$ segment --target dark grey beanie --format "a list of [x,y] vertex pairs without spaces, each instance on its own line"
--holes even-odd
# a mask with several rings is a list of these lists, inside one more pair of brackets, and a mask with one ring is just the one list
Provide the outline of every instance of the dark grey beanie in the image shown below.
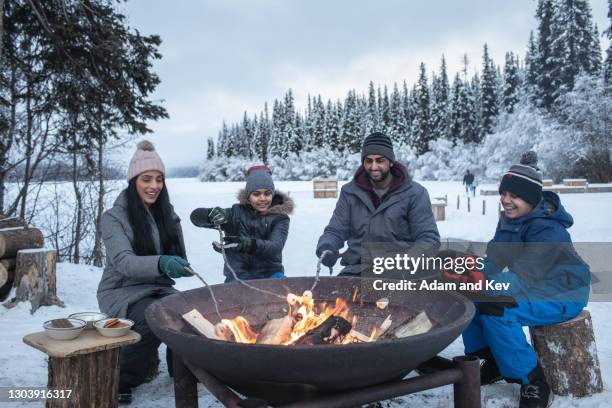
[[534,207],[538,205],[542,198],[542,175],[537,166],[537,157],[536,153],[532,151],[528,151],[522,155],[520,163],[510,167],[509,171],[502,177],[499,188],[500,195],[504,190],[514,194],[530,204]]
[[270,190],[273,194],[275,191],[275,187],[271,175],[271,169],[264,165],[257,165],[253,166],[247,170],[246,184],[245,191],[246,189],[247,198],[253,192],[258,189],[265,189]]
[[391,161],[391,162],[395,162],[395,156],[391,139],[387,136],[380,132],[374,132],[365,138],[362,146],[361,153],[361,159],[363,163],[363,161],[367,155],[380,155],[385,157]]

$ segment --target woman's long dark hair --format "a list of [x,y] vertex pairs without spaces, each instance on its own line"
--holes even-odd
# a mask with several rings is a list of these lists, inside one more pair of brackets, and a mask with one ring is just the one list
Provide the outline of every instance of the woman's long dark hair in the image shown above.
[[[128,218],[134,234],[133,243],[133,250],[138,256],[159,255],[156,251],[152,234],[151,227],[148,220],[147,208],[138,194],[136,188],[136,176],[129,181],[127,190]],[[180,244],[179,229],[179,223],[172,217],[173,211],[169,199],[168,192],[164,181],[164,185],[155,203],[150,206],[149,210],[153,216],[157,225],[159,231],[161,247],[163,255],[176,255],[184,257],[186,256]]]

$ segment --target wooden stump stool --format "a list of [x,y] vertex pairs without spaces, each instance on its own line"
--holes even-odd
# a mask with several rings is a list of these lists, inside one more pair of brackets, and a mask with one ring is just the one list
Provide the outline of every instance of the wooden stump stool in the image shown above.
[[71,340],[54,340],[47,336],[45,332],[39,332],[26,335],[22,340],[27,344],[49,355],[48,374],[48,389],[71,390],[70,398],[64,399],[46,399],[46,408],[90,407],[95,408],[117,407],[118,403],[117,399],[119,376],[119,352],[121,347],[137,342],[141,339],[138,333],[131,331],[125,336],[113,338],[100,336],[96,330],[84,330],[78,338]]
[[585,397],[603,391],[603,385],[590,313],[584,309],[577,317],[566,322],[554,325],[535,327],[531,327],[530,331],[532,343],[537,353],[547,379],[554,393],[561,396]]

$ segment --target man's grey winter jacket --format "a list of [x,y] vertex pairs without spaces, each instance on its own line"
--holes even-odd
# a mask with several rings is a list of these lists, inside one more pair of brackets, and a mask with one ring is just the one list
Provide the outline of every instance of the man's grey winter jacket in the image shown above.
[[402,253],[407,252],[416,257],[424,252],[425,256],[434,255],[439,247],[440,237],[432,211],[429,197],[426,189],[410,179],[404,167],[397,162],[391,169],[395,180],[402,180],[396,185],[391,187],[378,206],[372,201],[378,199],[366,183],[363,166],[357,171],[353,180],[342,187],[341,193],[330,221],[319,240],[316,248],[319,255],[326,247],[338,252],[347,241],[348,249],[342,255],[341,265],[345,266],[341,274],[359,274],[363,271],[362,258],[374,256],[371,251],[391,257],[396,252]]
[[[172,287],[175,281],[158,271],[158,263],[160,255],[146,256],[139,256],[135,254],[132,247],[133,239],[133,232],[128,219],[127,206],[127,195],[124,189],[115,201],[114,206],[103,214],[101,220],[101,229],[106,251],[107,262],[98,289],[97,296],[100,310],[112,317],[126,317],[128,306],[145,297],[156,295],[162,296],[178,292]],[[161,255],[159,232],[157,225],[150,212],[148,217],[156,250]],[[174,219],[178,225],[180,244],[184,252],[184,245],[179,216],[174,214]]]

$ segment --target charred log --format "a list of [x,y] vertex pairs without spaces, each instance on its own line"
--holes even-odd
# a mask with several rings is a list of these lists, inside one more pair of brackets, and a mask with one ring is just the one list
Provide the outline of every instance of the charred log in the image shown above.
[[339,316],[331,316],[319,326],[309,331],[305,335],[294,342],[293,345],[314,345],[327,344],[340,343],[349,332],[351,331],[352,327],[351,323]]

